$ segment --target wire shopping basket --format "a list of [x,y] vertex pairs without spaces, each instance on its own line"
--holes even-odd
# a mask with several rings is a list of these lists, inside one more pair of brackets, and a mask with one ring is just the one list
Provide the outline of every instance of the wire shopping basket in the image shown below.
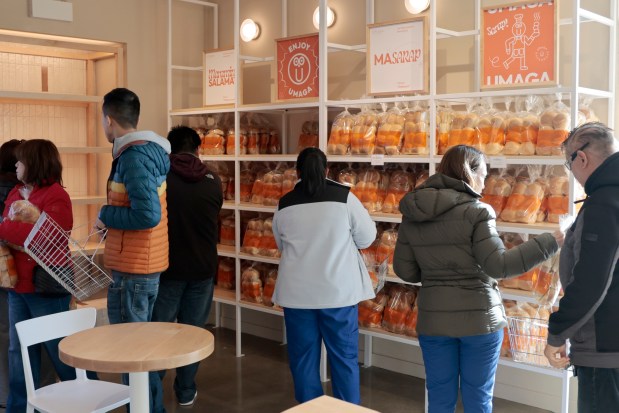
[[508,324],[508,331],[512,357],[514,361],[539,366],[551,366],[543,353],[547,343],[548,329],[548,321],[543,319],[514,316],[507,316]]
[[[89,234],[88,239],[81,243],[71,238],[71,232],[64,230],[50,217],[46,213],[42,213],[24,243],[24,250],[45,270],[69,292],[79,300],[83,300],[111,284],[113,279],[92,260],[105,237],[105,233],[95,232]],[[91,236],[100,237],[94,253],[90,256],[86,253],[85,248]]]

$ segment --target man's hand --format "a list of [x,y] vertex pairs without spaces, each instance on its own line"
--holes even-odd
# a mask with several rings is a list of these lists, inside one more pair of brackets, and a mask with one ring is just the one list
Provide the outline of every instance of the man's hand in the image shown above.
[[556,368],[563,369],[569,367],[570,361],[566,353],[566,345],[564,344],[559,347],[552,346],[547,344],[544,353],[548,360],[551,366]]

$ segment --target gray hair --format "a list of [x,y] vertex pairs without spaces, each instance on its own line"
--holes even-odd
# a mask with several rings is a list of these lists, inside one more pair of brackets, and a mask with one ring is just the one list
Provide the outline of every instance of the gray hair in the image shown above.
[[569,153],[586,144],[596,153],[604,159],[611,155],[617,151],[617,142],[613,134],[613,130],[601,122],[591,122],[580,125],[572,130],[562,145],[564,153]]

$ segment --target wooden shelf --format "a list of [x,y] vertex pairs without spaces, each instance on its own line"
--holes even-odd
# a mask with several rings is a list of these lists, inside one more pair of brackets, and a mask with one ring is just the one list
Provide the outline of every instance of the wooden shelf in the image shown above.
[[218,255],[221,256],[235,258],[236,256],[236,251],[235,246],[225,245],[222,244],[218,244],[217,247]]
[[225,289],[215,286],[213,297],[213,301],[226,304],[232,305],[236,305],[236,291],[232,290]]
[[276,307],[269,307],[263,304],[253,303],[242,300],[240,300],[239,304],[242,308],[246,308],[257,311],[271,314],[280,316],[284,316],[283,311],[280,307],[274,308]]
[[112,151],[112,146],[104,147],[66,147],[62,146],[58,147],[58,151],[62,154],[63,153],[89,154],[109,154],[111,157]]
[[253,255],[242,252],[240,252],[237,256],[241,259],[252,261],[267,263],[272,264],[279,264],[280,260],[279,258],[261,256],[257,255]]
[[107,204],[107,198],[104,194],[99,196],[95,195],[93,196],[71,196],[70,198],[73,205],[90,205]]
[[31,92],[9,91],[0,91],[0,100],[15,100],[26,101],[39,104],[43,103],[58,104],[64,103],[75,104],[79,104],[98,103],[102,102],[102,97],[100,96],[76,95],[66,94],[59,94],[44,92]]

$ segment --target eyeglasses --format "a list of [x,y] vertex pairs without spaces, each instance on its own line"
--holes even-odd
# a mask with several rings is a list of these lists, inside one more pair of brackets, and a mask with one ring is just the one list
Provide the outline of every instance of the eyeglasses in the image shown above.
[[573,162],[577,156],[577,154],[579,151],[583,151],[590,143],[591,142],[587,142],[578,149],[572,153],[571,152],[570,159],[565,162],[564,164],[567,169],[571,171]]

